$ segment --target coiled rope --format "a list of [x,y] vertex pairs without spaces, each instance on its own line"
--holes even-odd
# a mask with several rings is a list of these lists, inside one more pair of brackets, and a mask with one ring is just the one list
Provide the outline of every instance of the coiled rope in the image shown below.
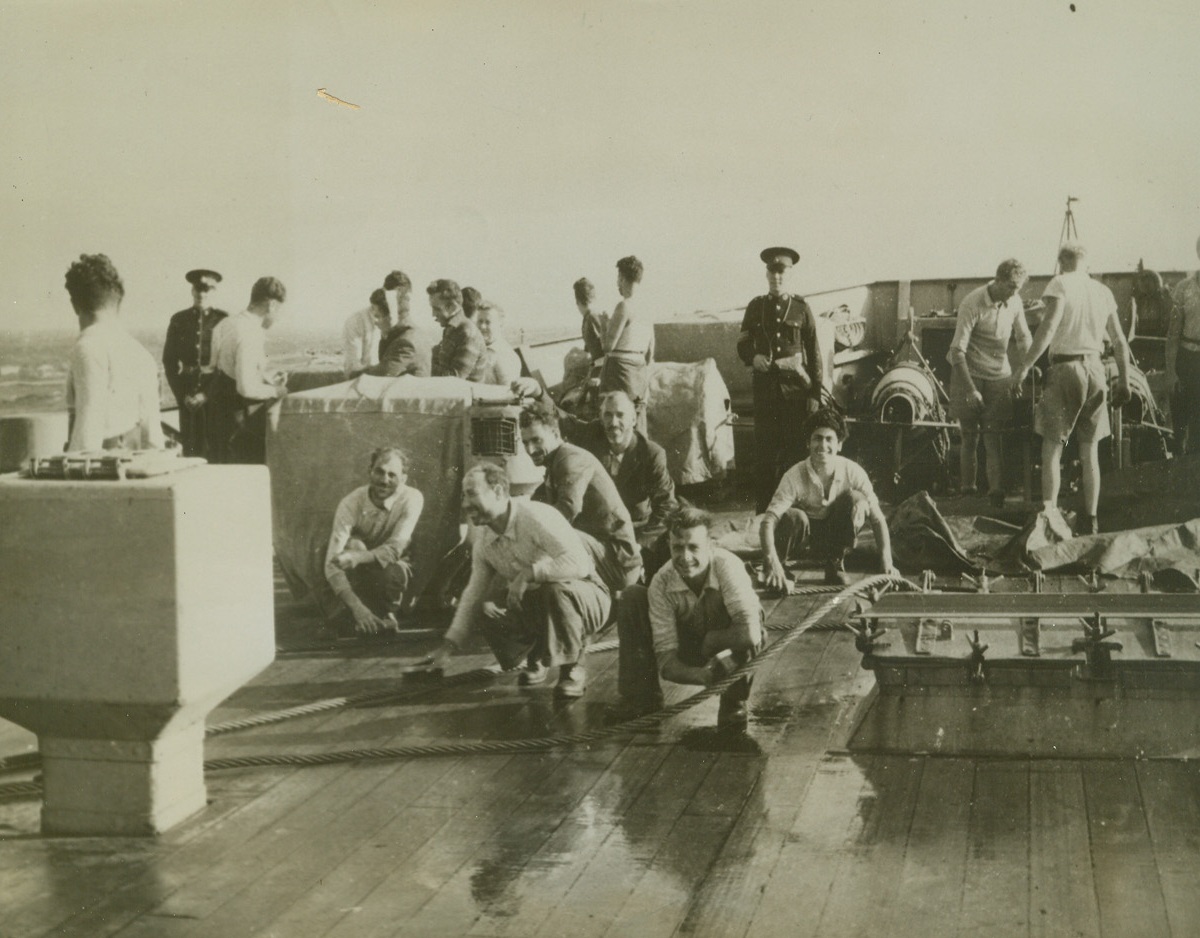
[[[778,655],[802,634],[819,626],[831,612],[848,599],[864,593],[895,588],[914,590],[919,588],[902,577],[884,574],[869,577],[847,587],[814,586],[794,589],[792,595],[836,594],[797,624],[771,628],[785,633],[749,662],[700,692],[657,711],[616,725],[578,733],[516,740],[498,740],[341,750],[312,754],[263,754],[208,760],[203,764],[206,771],[253,767],[330,765],[343,763],[445,755],[494,754],[543,751],[561,747],[587,744],[653,727],[719,694]],[[336,698],[211,726],[205,735],[212,736],[349,706],[401,700],[492,678],[499,672],[498,665],[457,674],[428,687]],[[0,785],[0,802],[41,794],[41,785],[35,781]],[[0,770],[36,767],[40,762],[40,754],[32,753],[2,761]],[[619,642],[611,640],[589,647],[589,651],[612,650]],[[826,628],[841,629],[841,623],[832,623]]]

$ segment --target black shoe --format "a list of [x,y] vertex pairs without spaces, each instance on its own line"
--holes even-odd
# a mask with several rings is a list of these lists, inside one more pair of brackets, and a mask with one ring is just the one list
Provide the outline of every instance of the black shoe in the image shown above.
[[849,580],[845,572],[844,561],[842,557],[827,559],[824,569],[824,583],[827,585],[847,585]]
[[1081,535],[1095,535],[1099,533],[1098,519],[1094,516],[1086,514],[1081,512],[1077,517],[1076,528],[1077,526],[1076,534]]

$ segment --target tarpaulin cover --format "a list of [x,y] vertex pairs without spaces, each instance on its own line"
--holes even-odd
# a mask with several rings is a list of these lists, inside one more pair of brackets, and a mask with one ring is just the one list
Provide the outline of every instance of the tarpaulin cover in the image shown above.
[[413,538],[411,552],[414,568],[412,596],[419,596],[429,584],[438,562],[458,541],[466,416],[473,401],[483,395],[505,397],[505,389],[476,385],[454,378],[378,377],[362,376],[352,381],[289,395],[282,400],[276,425],[268,432],[268,461],[271,477],[275,554],[294,593],[315,595],[325,606],[332,596],[324,587],[324,555],[336,506],[349,491],[367,483],[369,454],[380,445],[395,445],[404,449],[411,459],[408,483],[423,492],[424,508]]
[[927,492],[921,490],[896,507],[888,519],[888,524],[894,560],[902,573],[915,573],[929,569],[941,574],[958,574],[978,571],[979,566],[968,554]]
[[729,393],[714,360],[709,358],[693,363],[655,362],[647,368],[647,420],[649,437],[665,449],[672,478],[679,485],[690,485],[721,477],[734,466],[734,450]]

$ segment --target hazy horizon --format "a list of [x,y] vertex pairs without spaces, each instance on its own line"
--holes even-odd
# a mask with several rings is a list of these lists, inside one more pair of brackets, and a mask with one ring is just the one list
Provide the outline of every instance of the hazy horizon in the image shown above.
[[[427,315],[423,285],[443,275],[477,287],[528,328],[576,322],[570,283],[588,275],[607,309],[616,302],[614,261],[633,252],[647,265],[638,303],[650,319],[738,306],[765,289],[759,249],[788,243],[804,256],[788,286],[803,294],[879,280],[984,276],[1006,255],[1021,257],[1034,274],[1050,270],[1068,193],[1094,270],[1193,269],[1200,219],[1196,109],[1200,85],[1194,4],[1018,1],[982,6],[940,0],[793,4],[762,0],[614,0],[608,3],[416,0],[391,6],[362,2],[161,3],[154,0],[9,0],[0,45],[0,73],[6,88],[0,228],[8,273],[0,330],[74,328],[62,275],[79,252],[107,252],[127,283],[123,314],[132,329],[159,328],[190,300],[185,270],[213,266],[226,276],[215,305],[239,311],[256,276],[273,273],[289,286],[289,330],[337,328],[394,266],[413,277],[417,315]],[[350,109],[317,95],[318,88],[359,108]]]

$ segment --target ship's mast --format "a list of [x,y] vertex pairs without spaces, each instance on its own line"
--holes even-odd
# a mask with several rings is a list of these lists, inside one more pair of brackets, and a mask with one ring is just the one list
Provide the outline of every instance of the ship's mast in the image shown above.
[[[1064,242],[1078,239],[1078,235],[1075,218],[1072,207],[1073,203],[1080,200],[1076,197],[1067,195],[1065,211],[1058,246],[1060,250]],[[1056,249],[1056,256],[1054,270],[1056,275],[1061,272]]]

